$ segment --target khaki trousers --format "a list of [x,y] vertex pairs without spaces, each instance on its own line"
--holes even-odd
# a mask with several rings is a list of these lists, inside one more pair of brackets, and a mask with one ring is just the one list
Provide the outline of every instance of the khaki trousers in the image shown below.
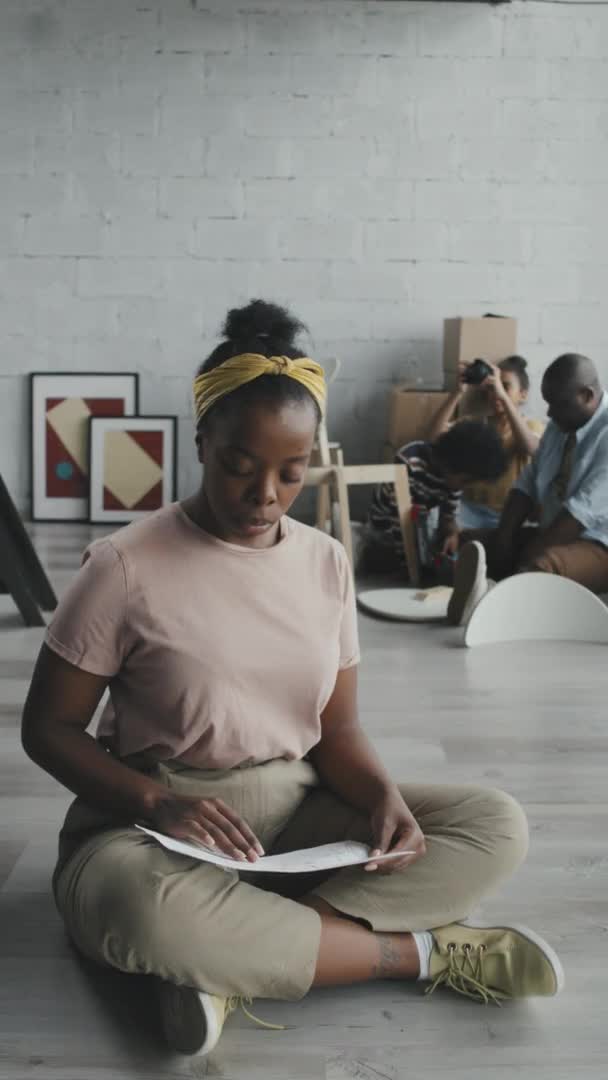
[[[499,791],[465,786],[437,786],[414,784],[400,788],[427,838],[427,854],[403,872],[380,876],[357,867],[339,870],[325,876],[273,875],[229,872],[166,850],[136,828],[113,825],[77,800],[69,810],[61,840],[62,859],[54,880],[56,902],[74,944],[88,957],[126,972],[155,975],[175,983],[226,996],[231,994],[297,1000],[309,991],[314,975],[320,939],[320,918],[315,911],[296,902],[295,897],[312,891],[342,912],[366,921],[376,931],[423,930],[461,920],[519,866],[527,851],[527,827],[523,811],[511,797]],[[315,771],[309,762],[276,760],[260,765],[228,771],[199,770],[173,763],[156,766],[150,775],[183,794],[221,797],[248,821],[268,853],[348,839],[370,842],[367,819],[320,785]]]
[[485,547],[488,560],[488,575],[496,581],[517,572],[528,571],[548,573],[568,578],[596,593],[608,592],[608,548],[598,542],[583,539],[564,544],[548,546],[539,551],[536,545],[538,530],[532,526],[523,526],[516,533],[513,540],[511,564],[505,573],[504,567],[497,565],[495,558],[496,530],[466,530],[461,537],[461,545],[470,540],[478,540]]

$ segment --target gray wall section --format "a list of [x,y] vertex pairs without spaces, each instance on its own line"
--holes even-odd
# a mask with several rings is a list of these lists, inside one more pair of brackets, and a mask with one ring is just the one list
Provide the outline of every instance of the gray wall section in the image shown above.
[[580,6],[317,2],[146,0],[50,0],[45,4],[3,0],[0,13],[0,429],[3,475],[21,509],[28,506],[26,375],[30,370],[137,369],[142,373],[142,410],[180,415],[180,493],[189,492],[199,476],[192,446],[190,379],[197,362],[213,345],[226,308],[256,295],[287,302],[311,327],[310,351],[322,361],[338,355],[343,364],[329,404],[330,430],[352,462],[379,459],[390,383],[407,378],[419,386],[439,387],[442,317],[495,311],[516,315],[535,381],[532,410],[539,411],[538,380],[543,367],[565,347],[588,352],[605,369],[608,323],[601,308],[606,283],[608,150],[608,8]]

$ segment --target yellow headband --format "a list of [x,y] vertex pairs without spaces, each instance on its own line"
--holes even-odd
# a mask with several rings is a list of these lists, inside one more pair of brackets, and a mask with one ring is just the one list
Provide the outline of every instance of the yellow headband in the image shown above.
[[267,374],[288,376],[306,387],[317,403],[323,414],[326,400],[326,385],[323,369],[318,363],[307,357],[293,360],[284,356],[275,356],[268,358],[260,354],[244,353],[231,358],[208,372],[199,375],[195,378],[193,387],[194,391],[195,412],[197,423],[221,399],[241,386]]

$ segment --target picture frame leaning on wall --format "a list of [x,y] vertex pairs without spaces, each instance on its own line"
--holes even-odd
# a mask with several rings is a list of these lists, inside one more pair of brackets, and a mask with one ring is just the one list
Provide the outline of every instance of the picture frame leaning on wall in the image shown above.
[[139,378],[136,372],[70,372],[32,372],[30,378],[31,516],[33,521],[61,522],[66,521],[88,522],[89,518],[89,462],[88,421],[91,416],[134,416],[139,410]]
[[155,416],[91,417],[89,421],[89,522],[93,524],[125,524],[139,520],[177,499],[177,415]]

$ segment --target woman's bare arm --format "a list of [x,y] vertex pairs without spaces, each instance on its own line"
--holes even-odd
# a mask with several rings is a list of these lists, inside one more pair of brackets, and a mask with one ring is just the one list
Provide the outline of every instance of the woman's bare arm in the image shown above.
[[234,858],[255,862],[263,850],[257,838],[245,821],[219,798],[199,798],[176,793],[112,757],[86,730],[107,685],[107,679],[83,671],[58,656],[47,646],[43,644],[35,669],[22,720],[22,741],[24,749],[35,762],[89,804],[106,811],[121,822],[147,824],[158,831],[192,842],[213,846]]
[[94,805],[126,820],[145,820],[166,793],[165,788],[116,760],[86,731],[107,685],[107,679],[81,670],[54,653],[47,645],[43,645],[36,664],[22,719],[22,743],[27,754],[39,765],[72,791]]
[[452,392],[446,401],[437,412],[433,418],[429,429],[428,436],[429,441],[433,442],[443,434],[449,430],[453,423],[455,414],[464,394],[465,386],[461,383],[459,383],[458,389]]
[[[384,767],[359,723],[357,713],[357,668],[352,667],[339,672],[333,694],[321,717],[322,734],[320,741],[312,750],[309,756],[323,783],[348,803],[369,815],[373,850],[372,861],[366,867],[371,870],[380,864],[384,873],[390,873],[403,868],[425,852],[424,836],[404,801],[397,786]],[[404,851],[403,856],[387,863],[374,864],[373,855],[388,851]]]

